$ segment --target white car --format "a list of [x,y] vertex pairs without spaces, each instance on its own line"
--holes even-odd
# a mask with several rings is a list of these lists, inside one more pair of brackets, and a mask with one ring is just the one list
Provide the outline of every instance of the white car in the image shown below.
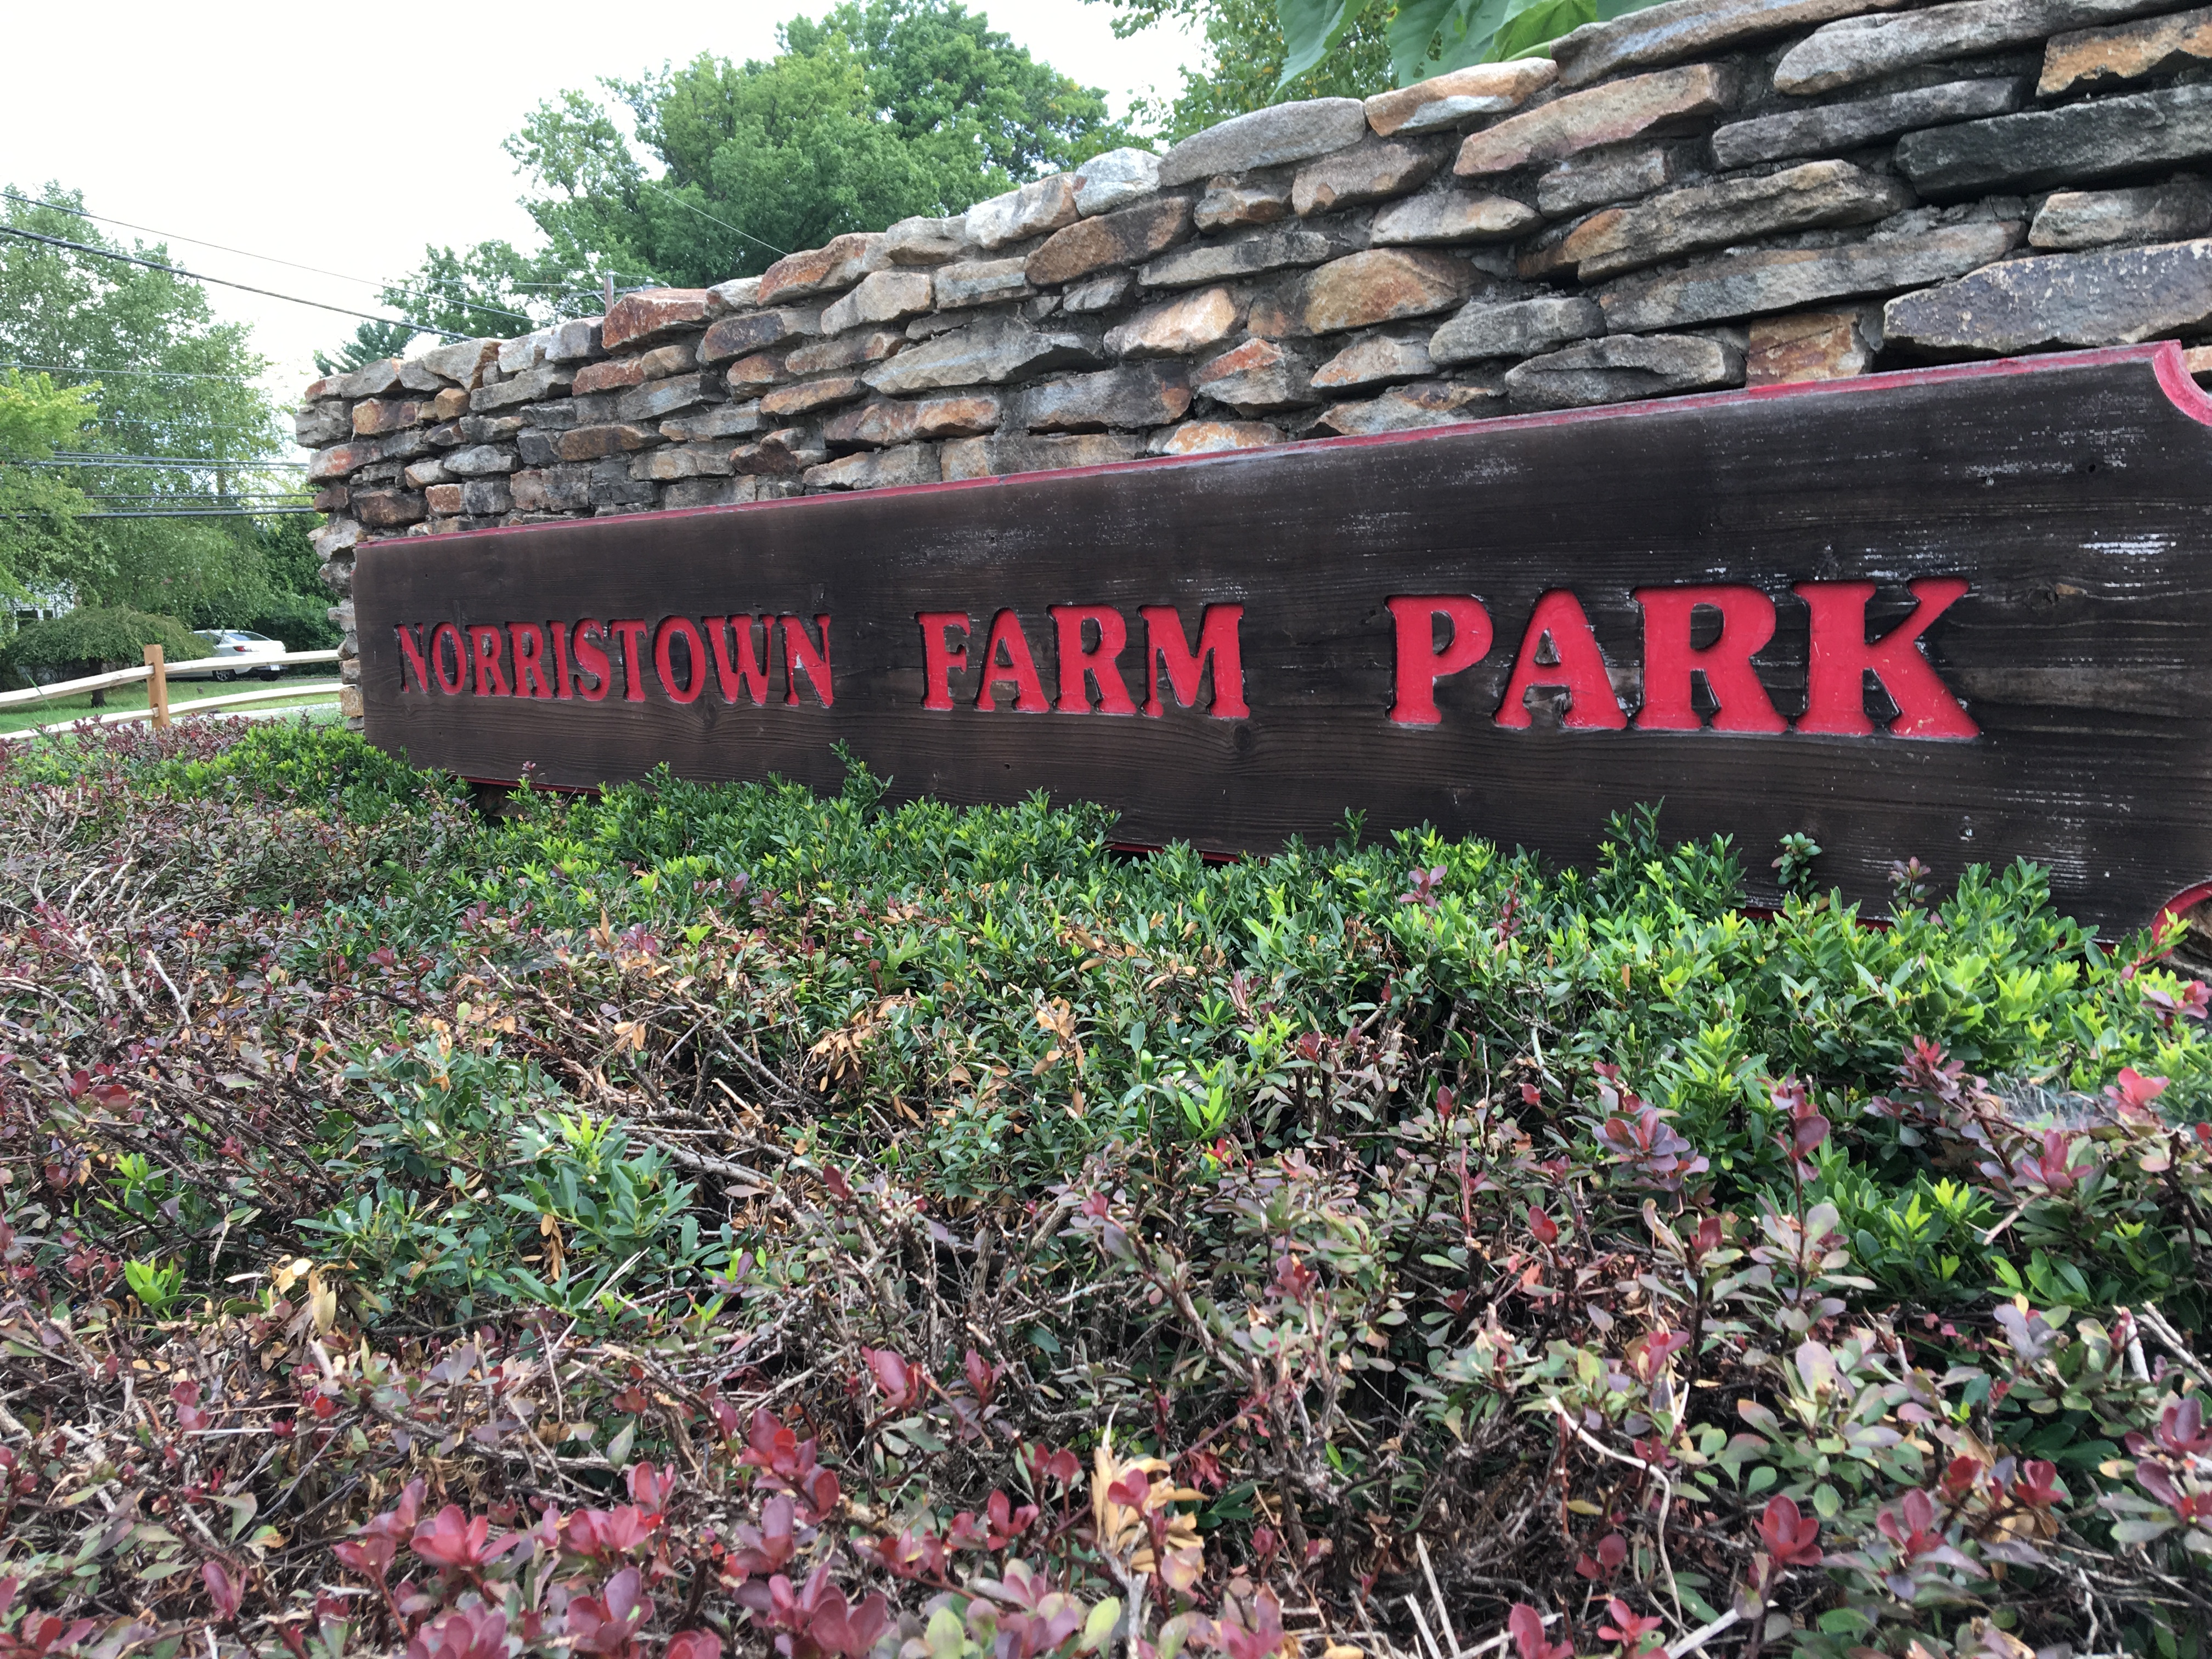
[[283,657],[288,650],[284,642],[247,630],[196,630],[197,636],[210,644],[211,656],[169,666],[171,677],[208,674],[218,681],[228,681],[248,673],[267,680],[276,680],[281,673],[280,665],[257,665],[258,659]]

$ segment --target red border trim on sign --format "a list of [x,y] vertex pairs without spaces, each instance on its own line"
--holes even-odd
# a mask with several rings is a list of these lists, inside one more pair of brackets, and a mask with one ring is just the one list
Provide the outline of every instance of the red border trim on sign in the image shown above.
[[[2018,357],[1633,402],[1577,410],[1504,416],[1395,432],[1293,441],[1262,447],[1194,455],[1149,457],[1094,465],[733,504],[665,509],[624,516],[662,520],[791,508],[858,495],[880,500],[921,493],[980,489],[1049,479],[1103,476],[1144,469],[1201,466],[1249,461],[1256,458],[1415,442],[1480,431],[1520,430],[1602,421],[1644,418],[1675,410],[1722,407],[1751,401],[1831,396],[1989,377],[2025,375],[2078,367],[2148,362],[2161,390],[2180,414],[2212,426],[2212,398],[2194,382],[2179,343],[2165,342]],[[354,551],[388,545],[496,536],[598,523],[599,520],[547,519],[526,526],[507,526],[356,544]]]

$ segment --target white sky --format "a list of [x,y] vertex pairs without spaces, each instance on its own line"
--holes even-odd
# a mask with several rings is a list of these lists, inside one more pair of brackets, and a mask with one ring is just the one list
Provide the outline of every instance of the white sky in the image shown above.
[[[413,269],[428,243],[460,246],[496,236],[532,246],[535,228],[515,203],[522,185],[500,143],[541,99],[708,52],[739,60],[774,55],[775,25],[795,14],[819,16],[833,0],[736,0],[690,6],[544,0],[522,9],[461,2],[437,7],[132,0],[95,5],[79,3],[9,8],[8,88],[0,97],[0,181],[33,193],[50,179],[84,191],[86,210],[167,233],[173,257],[189,270],[363,310],[376,310],[374,288],[191,245],[186,235],[379,282]],[[1188,38],[1158,28],[1127,42],[1112,37],[1109,6],[1078,0],[968,0],[998,28],[1082,84],[1104,88],[1120,115],[1133,94],[1179,87],[1178,65],[1196,54]],[[353,319],[211,285],[206,291],[219,316],[251,322],[257,348],[275,362],[266,383],[288,400],[314,375],[310,355],[350,335]],[[137,233],[103,225],[127,247]]]

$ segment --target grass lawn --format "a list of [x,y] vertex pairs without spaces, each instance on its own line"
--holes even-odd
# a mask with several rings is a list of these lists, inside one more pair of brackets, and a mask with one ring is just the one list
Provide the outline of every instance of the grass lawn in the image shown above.
[[[92,692],[0,707],[0,733],[125,710],[147,708],[147,686],[143,682],[107,690],[104,706],[94,708]],[[225,684],[203,677],[172,680],[168,690],[173,711],[198,699],[253,690],[276,689],[275,685],[250,678]],[[307,683],[335,678],[331,665],[310,665],[303,668],[285,671],[283,678]],[[264,710],[298,708],[311,700],[288,700],[246,705],[249,709]]]

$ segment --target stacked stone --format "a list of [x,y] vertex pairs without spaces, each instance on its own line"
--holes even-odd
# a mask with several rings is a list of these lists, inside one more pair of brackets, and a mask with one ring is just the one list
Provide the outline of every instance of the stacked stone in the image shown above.
[[[510,341],[464,341],[316,383],[297,421],[325,512],[325,574],[343,597],[358,544],[384,537],[960,479],[1373,433],[1938,361],[2212,333],[2212,199],[2194,171],[2212,161],[2212,13],[2149,0],[1673,0],[1560,40],[1552,59],[1481,66],[1380,96],[1286,104],[1227,121],[1160,154],[1123,149],[942,219],[915,219],[781,259],[759,278],[623,295],[607,313]],[[356,678],[347,603],[346,679]]]

